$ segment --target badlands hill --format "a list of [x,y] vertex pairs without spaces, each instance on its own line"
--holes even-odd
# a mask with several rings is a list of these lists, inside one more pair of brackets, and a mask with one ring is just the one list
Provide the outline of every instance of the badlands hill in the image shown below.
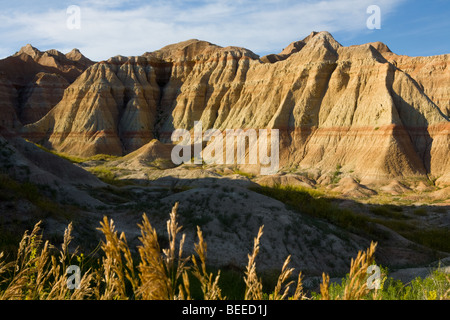
[[[200,225],[208,240],[208,259],[216,265],[243,266],[259,226],[265,225],[262,265],[269,270],[276,269],[289,253],[298,269],[320,275],[322,271],[346,272],[351,257],[375,238],[379,243],[377,260],[384,265],[399,267],[420,265],[448,255],[448,242],[450,175],[450,87],[449,55],[426,57],[396,56],[384,43],[374,43],[344,47],[327,32],[314,32],[304,39],[291,43],[279,53],[261,57],[244,48],[218,46],[205,41],[189,40],[135,57],[116,56],[96,64],[75,49],[66,55],[54,50],[42,52],[28,44],[13,56],[0,60],[0,211],[0,235],[16,226],[20,219],[30,223],[38,218],[35,212],[60,204],[46,220],[50,233],[63,232],[68,220],[75,221],[84,241],[97,245],[96,228],[103,214],[113,218],[119,229],[125,231],[131,243],[140,237],[136,226],[145,211],[159,230],[165,230],[166,217],[175,202],[180,202],[179,215],[187,233],[188,248],[195,241],[195,225]],[[175,128],[192,129],[197,120],[202,120],[203,129],[253,129],[272,128],[280,130],[280,173],[270,176],[257,176],[258,168],[243,166],[174,165],[170,158],[172,147],[170,137]],[[289,189],[277,197],[278,190],[261,188],[280,185],[301,188],[291,198]],[[338,193],[345,199],[324,199]],[[399,199],[400,206],[388,203],[394,198]],[[69,158],[74,164],[54,154]]]
[[14,55],[0,61],[0,95],[2,98],[0,102],[0,112],[1,116],[0,125],[10,128],[17,128],[24,124],[32,123],[38,121],[56,105],[61,99],[66,88],[88,67],[94,63],[80,53],[78,49],[73,49],[70,53],[64,54],[56,50],[50,50],[42,52],[28,44],[22,48]]
[[193,129],[194,121],[202,120],[203,129],[275,128],[280,130],[280,161],[282,167],[292,167],[329,173],[340,167],[347,172],[353,172],[362,182],[369,183],[399,177],[430,176],[440,185],[450,184],[450,136],[449,55],[415,58],[395,55],[386,45],[379,43],[343,47],[327,32],[314,32],[303,40],[292,43],[279,54],[261,58],[247,49],[234,47],[223,48],[204,41],[192,40],[168,46],[157,51],[134,57],[117,56],[90,66],[67,88],[58,104],[39,120],[22,128],[23,135],[29,139],[61,152],[81,156],[90,156],[103,153],[123,156],[138,149],[156,138],[164,143],[170,142],[170,136],[175,128]]

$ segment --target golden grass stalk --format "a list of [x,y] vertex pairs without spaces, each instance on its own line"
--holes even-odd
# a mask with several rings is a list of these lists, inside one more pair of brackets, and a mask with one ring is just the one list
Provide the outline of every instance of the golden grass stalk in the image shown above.
[[[80,285],[79,289],[69,290],[67,280],[67,275],[61,267],[57,262],[52,256],[52,267],[51,272],[54,276],[54,280],[47,286],[51,289],[46,298],[46,300],[81,300],[88,299],[94,296],[95,288],[92,284],[94,281],[95,273],[90,271],[90,269],[84,273],[80,280]],[[97,284],[101,282],[98,280]]]
[[69,257],[69,246],[71,242],[73,239],[72,234],[73,230],[73,226],[72,223],[69,223],[68,227],[65,229],[63,241],[60,252],[60,263],[62,264],[64,271],[66,268],[66,262]]
[[73,227],[71,222],[65,230],[63,241],[59,255],[59,264],[57,261],[55,256],[51,256],[51,263],[52,265],[50,273],[54,279],[51,283],[51,289],[46,299],[53,300],[61,300],[65,299],[70,295],[70,291],[67,285],[67,278],[65,272],[67,267],[67,263],[73,258],[73,254],[69,257],[69,243],[73,240],[72,233]]
[[[14,262],[11,262],[7,263],[3,260],[4,258],[4,254],[2,251],[0,254],[0,276],[4,277],[3,276],[3,274],[8,273],[13,267],[14,269]],[[7,295],[5,295],[5,290],[4,292],[0,292],[0,300],[5,300],[7,297]],[[1,282],[0,283],[1,285],[6,282],[6,279]]]
[[249,260],[245,272],[244,279],[246,286],[244,297],[245,300],[262,300],[263,293],[262,288],[262,284],[261,279],[258,278],[256,271],[256,264],[255,260],[259,252],[260,239],[263,233],[264,226],[261,226],[258,232],[257,236],[254,240],[254,245],[252,254],[248,255]]
[[73,239],[72,235],[73,227],[71,222],[65,230],[63,241],[59,255],[59,264],[55,256],[51,256],[51,269],[49,273],[53,279],[49,284],[50,291],[45,299],[50,300],[62,300],[66,299],[73,300],[80,300],[89,298],[93,296],[94,290],[91,283],[93,281],[94,275],[90,269],[85,272],[81,278],[80,283],[80,288],[75,290],[70,290],[68,287],[68,280],[66,271],[69,263],[71,262],[75,255],[75,253],[69,254],[69,245]]
[[372,241],[370,245],[366,252],[359,251],[357,257],[351,260],[351,265],[350,269],[349,278],[344,288],[343,300],[360,300],[369,293],[367,286],[367,271],[368,267],[374,263],[374,255],[377,244]]
[[126,244],[123,243],[124,234],[119,238],[115,229],[113,220],[108,221],[108,220],[105,216],[99,230],[105,235],[105,241],[103,242],[101,247],[105,254],[102,261],[104,272],[104,277],[105,289],[103,294],[100,298],[101,300],[122,299],[128,299],[126,289],[126,276],[125,267],[122,255],[122,249]]
[[176,239],[179,232],[181,231],[182,227],[178,225],[177,218],[178,202],[176,202],[170,214],[170,218],[167,222],[167,227],[169,242],[169,248],[162,250],[164,254],[165,258],[165,264],[167,271],[170,276],[171,280],[171,285],[172,289],[171,296],[175,297],[175,290],[177,282],[180,278],[186,269],[186,264],[190,258],[183,258],[183,249],[185,241],[185,234],[183,234],[179,243],[178,248],[178,257],[176,254]]
[[213,273],[207,273],[206,268],[207,245],[204,240],[203,235],[201,229],[197,226],[197,235],[199,239],[198,243],[194,245],[195,251],[198,255],[200,260],[200,268],[195,257],[196,256],[192,254],[193,268],[192,274],[200,281],[204,300],[220,300],[224,299],[222,296],[221,290],[218,284],[220,277],[220,270],[215,278],[213,277]]
[[139,297],[146,300],[157,299],[166,299],[169,295],[169,288],[170,284],[166,272],[163,259],[161,255],[161,250],[158,241],[156,230],[151,225],[146,215],[144,213],[142,224],[138,226],[141,230],[141,237],[139,238],[142,244],[138,249],[141,260],[138,266],[140,280],[141,284],[137,291]]
[[190,283],[189,276],[186,270],[185,270],[182,275],[183,280],[183,284],[180,284],[179,287],[179,296],[180,300],[191,300],[190,287]]
[[186,264],[189,258],[182,258],[183,248],[185,240],[185,235],[183,235],[179,243],[178,256],[176,252],[176,239],[181,228],[176,221],[177,217],[178,202],[174,206],[170,215],[170,219],[167,223],[167,229],[169,237],[169,248],[161,251],[158,241],[157,232],[151,225],[146,215],[143,216],[143,222],[139,227],[141,230],[141,237],[139,238],[142,244],[138,249],[140,255],[141,261],[138,267],[141,284],[137,291],[139,297],[143,299],[170,300],[181,298],[177,294],[178,282],[187,268]]
[[[76,254],[69,254],[69,245],[72,239],[72,224],[69,225],[64,234],[64,240],[58,256],[51,253],[52,247],[47,240],[44,244],[40,230],[40,223],[36,224],[31,233],[25,232],[20,242],[16,260],[9,263],[3,262],[3,253],[0,253],[0,275],[11,274],[10,278],[2,283],[5,288],[0,294],[0,299],[88,299],[94,297],[98,299],[155,299],[160,300],[191,299],[189,271],[199,280],[204,300],[224,299],[219,284],[220,272],[214,277],[213,273],[208,273],[206,268],[207,248],[201,229],[197,227],[198,242],[194,246],[195,253],[190,257],[182,257],[185,238],[184,233],[177,244],[177,238],[182,228],[177,221],[178,202],[172,209],[167,225],[169,244],[167,249],[161,250],[156,232],[145,213],[139,226],[141,233],[141,244],[138,248],[140,261],[136,268],[124,233],[118,234],[114,225],[114,221],[104,218],[99,229],[106,236],[101,245],[104,254],[102,267],[94,271],[88,270],[82,276],[79,289],[70,290],[67,285],[66,268]],[[369,291],[367,287],[367,269],[373,263],[376,244],[372,242],[366,252],[359,251],[357,257],[351,260],[350,272],[342,296],[336,299],[361,299],[367,297]],[[264,226],[261,226],[255,239],[252,253],[248,255],[248,263],[244,275],[245,288],[244,300],[263,300],[263,284],[256,271],[256,259],[259,253]],[[288,267],[292,256],[288,256],[284,263],[275,288],[269,299],[285,300],[294,281],[289,281],[295,269]],[[330,300],[330,278],[324,272],[320,286],[321,299]],[[301,271],[298,276],[296,289],[291,299],[305,299],[302,282],[303,277]],[[191,257],[193,263],[191,268],[186,265]],[[450,289],[442,297],[448,300]],[[378,292],[374,292],[374,300]]]
[[329,275],[328,275],[324,273],[322,275],[322,282],[320,285],[321,300],[330,300],[329,288],[329,284],[330,280]]
[[306,299],[306,296],[303,289],[303,276],[302,272],[299,272],[296,289],[293,296],[290,298],[293,300],[302,300]]
[[283,293],[281,293],[283,285],[291,276],[294,270],[293,268],[287,268],[290,262],[292,256],[288,256],[283,265],[281,273],[277,281],[274,291],[269,297],[270,300],[281,300],[285,299],[289,291],[290,286],[295,282],[291,281],[284,285],[284,289]]
[[51,274],[50,266],[48,263],[50,259],[49,248],[49,243],[50,242],[46,241],[43,248],[40,253],[40,255],[36,258],[34,262],[34,266],[31,268],[31,272],[36,274],[31,276],[31,280],[30,287],[27,299],[38,299],[44,297],[46,283],[49,278]]
[[34,227],[31,233],[25,232],[20,242],[16,260],[13,264],[14,268],[11,280],[6,288],[1,295],[0,299],[4,300],[11,299],[29,299],[34,297],[32,287],[35,280],[35,270],[37,262],[37,250],[43,240],[40,234],[40,226],[41,222],[38,222]]
[[12,265],[12,263],[7,263],[3,260],[4,258],[4,253],[2,252],[0,252],[0,276],[8,271]]
[[50,291],[47,297],[48,300],[62,300],[67,299],[70,295],[70,291],[67,285],[67,279],[64,273],[65,268],[61,268],[61,265],[57,262],[55,257],[52,255],[52,266],[51,273],[54,278],[50,285]]
[[[369,291],[367,287],[367,273],[368,267],[374,263],[374,255],[377,244],[371,241],[370,247],[365,252],[359,251],[355,259],[351,258],[351,263],[349,276],[345,283],[343,297],[338,296],[334,298],[337,300],[358,300],[362,299],[368,295]],[[330,300],[329,287],[329,276],[324,273],[322,277],[323,279],[321,286],[320,284],[321,300]],[[378,299],[378,293],[376,290],[373,295],[373,299]]]
[[42,222],[38,222],[34,227],[31,233],[25,232],[20,243],[16,260],[8,264],[0,263],[0,274],[11,271],[12,275],[5,290],[1,294],[0,299],[32,299],[36,300],[45,299],[57,300],[64,299],[85,299],[92,290],[90,287],[90,276],[87,272],[82,279],[80,289],[71,293],[67,286],[67,278],[65,272],[65,265],[68,255],[68,246],[72,238],[70,234],[72,229],[71,225],[66,229],[63,246],[60,252],[60,263],[57,262],[55,256],[51,254],[52,245],[47,241],[43,244],[40,226]]
[[129,281],[132,287],[133,293],[137,290],[139,283],[139,282],[136,276],[135,271],[134,263],[131,252],[130,250],[124,233],[122,232],[119,239],[119,244],[121,252],[122,252],[125,263],[125,271],[124,271],[126,279]]

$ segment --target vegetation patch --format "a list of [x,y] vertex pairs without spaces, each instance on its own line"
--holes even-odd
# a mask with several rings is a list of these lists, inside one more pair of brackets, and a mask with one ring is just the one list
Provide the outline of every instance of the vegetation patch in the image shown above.
[[[140,225],[141,236],[137,254],[132,254],[127,242],[125,234],[118,234],[113,221],[105,217],[97,229],[104,235],[97,255],[69,251],[69,246],[72,240],[72,224],[69,225],[64,234],[63,242],[59,250],[47,241],[43,241],[40,223],[36,224],[31,232],[25,232],[20,242],[16,257],[6,261],[2,252],[0,256],[0,300],[182,300],[186,299],[209,300],[235,299],[250,300],[381,300],[397,300],[401,299],[420,300],[450,299],[450,277],[439,269],[435,270],[430,276],[424,279],[418,278],[405,285],[401,282],[388,279],[384,272],[379,276],[380,283],[377,288],[369,287],[369,267],[375,264],[374,255],[377,244],[372,242],[367,251],[360,251],[350,263],[350,271],[340,284],[330,283],[329,275],[323,274],[319,292],[309,292],[304,289],[302,271],[294,277],[294,268],[290,268],[290,255],[286,258],[280,272],[266,275],[266,281],[258,274],[255,261],[260,251],[260,241],[263,234],[262,226],[254,240],[253,249],[248,255],[248,263],[243,272],[230,269],[223,271],[209,268],[206,263],[207,245],[200,228],[197,228],[197,237],[194,246],[195,253],[191,255],[184,255],[185,234],[179,234],[182,228],[177,221],[178,203],[173,208],[167,223],[167,239],[160,241],[157,233],[145,214]],[[77,280],[70,278],[67,272],[69,266],[79,268],[80,276]],[[163,244],[168,247],[162,249]]]
[[390,205],[372,206],[370,211],[381,218],[371,218],[348,209],[341,209],[334,204],[332,200],[317,190],[300,187],[286,186],[278,186],[272,187],[264,186],[250,187],[250,189],[283,202],[290,208],[299,212],[315,218],[323,219],[333,224],[351,232],[364,236],[368,236],[380,240],[386,238],[386,233],[378,228],[376,224],[382,225],[398,233],[409,240],[425,246],[431,249],[441,251],[450,252],[450,230],[447,228],[433,228],[425,229],[418,223],[410,219],[404,214],[402,206]]
[[236,174],[246,177],[250,179],[252,179],[256,176],[253,174],[242,171],[238,169],[234,169],[233,173]]
[[120,187],[122,186],[133,185],[132,181],[121,179],[119,179],[118,174],[118,170],[115,168],[108,167],[104,166],[98,166],[94,167],[88,168],[86,170],[93,174],[101,180],[106,183],[115,186]]
[[55,155],[59,157],[67,160],[71,162],[76,164],[83,163],[89,161],[101,161],[105,162],[119,159],[121,157],[117,156],[104,154],[99,154],[89,157],[83,158],[85,157],[79,157],[51,150],[37,143],[27,140],[28,142],[32,143],[38,147],[42,150]]
[[335,171],[334,171],[332,176],[331,179],[332,184],[335,184],[339,182],[341,177],[342,171],[341,173],[342,166],[339,164],[337,164],[336,167]]
[[362,214],[358,214],[348,209],[342,209],[335,205],[330,198],[328,198],[321,192],[313,189],[309,189],[297,186],[278,186],[273,187],[263,186],[250,187],[251,190],[262,194],[283,202],[289,208],[312,217],[322,219],[344,229],[358,234],[369,235],[376,237],[382,236],[381,232],[372,224],[370,219]]
[[378,216],[385,217],[385,218],[402,219],[407,219],[408,217],[403,214],[403,208],[400,206],[398,206],[390,204],[385,204],[381,205],[376,205],[371,208],[370,209],[371,212]]
[[46,189],[50,195],[54,196],[56,195],[54,190],[49,190],[49,188],[45,186],[40,186],[30,182],[20,182],[13,179],[7,175],[0,173],[0,194],[2,194],[1,199],[12,201],[20,201],[27,200],[37,208],[37,212],[43,217],[59,217],[63,211],[58,203],[50,199],[51,198],[47,195],[42,192]]

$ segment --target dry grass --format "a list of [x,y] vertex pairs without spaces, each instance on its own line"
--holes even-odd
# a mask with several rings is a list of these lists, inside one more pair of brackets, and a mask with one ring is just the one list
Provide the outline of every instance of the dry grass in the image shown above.
[[[194,245],[195,254],[188,256],[184,255],[185,234],[180,235],[181,227],[177,221],[178,203],[173,208],[167,223],[168,248],[161,249],[157,233],[144,213],[140,227],[141,234],[139,238],[141,244],[137,249],[137,254],[133,256],[124,233],[118,234],[115,228],[114,221],[104,218],[99,228],[104,237],[101,247],[103,254],[98,262],[100,267],[83,270],[79,289],[69,289],[67,268],[79,256],[68,251],[72,238],[72,224],[66,229],[62,246],[59,250],[54,247],[47,241],[43,241],[39,222],[30,233],[25,232],[18,249],[16,260],[9,262],[4,261],[4,254],[0,253],[0,276],[3,280],[0,284],[0,299],[42,299],[61,300],[66,299],[125,300],[129,299],[142,300],[165,300],[192,299],[191,290],[193,278],[199,282],[203,299],[208,300],[226,299],[219,285],[221,273],[214,274],[207,271],[207,247],[201,229],[197,227],[198,242]],[[244,298],[248,300],[261,300],[266,298],[276,300],[290,299],[294,300],[307,299],[302,286],[303,275],[300,271],[297,281],[291,280],[295,269],[289,268],[290,256],[285,260],[276,284],[271,294],[265,296],[261,278],[257,275],[256,259],[260,250],[260,240],[263,234],[263,225],[254,240],[253,250],[248,256],[248,263],[244,275],[244,281],[246,286]],[[376,244],[372,243],[366,252],[360,252],[351,262],[349,275],[345,282],[342,294],[335,297],[330,294],[330,279],[328,275],[323,274],[323,281],[320,287],[320,299],[380,299],[377,290],[371,292],[367,287],[367,269],[373,263]],[[448,289],[440,299],[448,299],[450,294]],[[290,290],[296,282],[295,290]]]
[[[192,257],[193,264],[193,268],[192,272],[194,276],[198,279],[201,285],[201,289],[203,294],[204,300],[221,300],[226,298],[222,297],[222,293],[220,288],[218,284],[220,277],[220,270],[215,278],[212,273],[208,273],[206,270],[206,261],[207,245],[204,240],[203,235],[201,229],[197,226],[197,235],[199,239],[198,244],[195,244],[195,251],[199,257],[200,261],[200,267],[198,264],[196,259],[194,255]],[[187,274],[185,271],[183,281],[185,288],[189,288],[189,284]]]
[[[441,298],[444,300],[450,300],[450,287],[445,293],[443,297]],[[449,284],[450,282],[450,277],[448,276],[446,276],[446,280],[447,280]]]
[[323,273],[322,278],[322,282],[320,285],[321,300],[330,300],[329,289],[329,285],[330,279],[328,274]]
[[[63,244],[58,256],[51,253],[54,249],[47,241],[43,243],[40,231],[40,223],[37,223],[31,233],[26,232],[20,242],[16,260],[10,263],[0,262],[0,275],[7,274],[10,276],[1,282],[5,289],[0,292],[0,300],[60,300],[65,299],[76,300],[89,298],[93,295],[93,290],[90,284],[93,278],[93,274],[88,272],[81,278],[79,290],[69,290],[67,283],[66,270],[66,264],[73,256],[69,256],[68,249],[71,239],[72,225],[70,224],[65,232]],[[0,258],[4,257],[1,253]]]
[[374,255],[377,243],[372,242],[370,246],[366,252],[359,252],[356,259],[352,259],[350,269],[349,280],[345,287],[343,299],[346,300],[358,300],[363,298],[369,293],[369,289],[367,287],[367,271],[369,266],[373,265],[374,261]]
[[[246,285],[246,289],[244,297],[245,300],[261,300],[263,297],[263,287],[261,279],[258,276],[256,270],[256,258],[259,252],[260,240],[263,233],[263,226],[261,226],[256,238],[254,240],[253,253],[248,255],[248,264],[246,268],[244,279]],[[294,269],[288,267],[291,258],[289,255],[283,264],[280,276],[278,278],[277,283],[272,294],[268,295],[270,300],[281,300],[286,299],[290,288],[294,283],[294,281],[290,281],[286,283],[292,276]],[[294,294],[290,299],[297,300],[305,297],[303,293],[302,278],[301,272],[298,277],[296,290]]]
[[[351,259],[350,273],[349,271],[348,277],[345,281],[343,290],[343,294],[335,297],[336,300],[357,300],[366,299],[371,291],[368,287],[367,283],[368,277],[368,267],[374,264],[374,256],[377,243],[372,242],[369,248],[364,252],[360,251],[355,259]],[[320,287],[321,295],[323,300],[330,300],[329,285],[329,276],[324,274],[323,275],[323,281]],[[374,288],[372,298],[377,299],[378,290]]]
[[261,226],[258,233],[256,238],[254,240],[254,245],[252,254],[249,254],[248,257],[249,260],[246,269],[244,280],[246,285],[246,289],[244,297],[245,300],[262,300],[263,291],[262,290],[263,288],[261,279],[258,278],[256,271],[256,264],[255,260],[259,252],[260,237],[261,238],[263,231],[263,226]]
[[185,240],[185,235],[183,234],[178,246],[178,253],[177,255],[176,240],[177,236],[181,228],[176,221],[178,205],[178,202],[173,208],[170,215],[170,219],[167,223],[167,229],[169,237],[169,248],[161,250],[158,242],[156,230],[151,225],[146,215],[144,215],[143,223],[140,227],[142,236],[140,238],[142,245],[139,250],[141,260],[138,266],[139,274],[139,286],[137,290],[137,295],[139,299],[171,300],[181,298],[177,294],[178,283],[184,273],[187,269],[187,264],[189,257],[183,259],[183,248]]

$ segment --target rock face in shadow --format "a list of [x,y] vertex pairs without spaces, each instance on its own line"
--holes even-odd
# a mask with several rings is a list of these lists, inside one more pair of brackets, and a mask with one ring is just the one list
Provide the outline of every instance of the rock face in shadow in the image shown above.
[[319,170],[324,174],[333,172],[338,165],[344,171],[352,172],[365,184],[394,178],[430,175],[437,178],[436,182],[443,185],[450,183],[450,161],[447,156],[450,152],[448,109],[448,55],[413,59],[395,55],[382,43],[343,47],[327,32],[313,32],[310,36],[292,44],[277,55],[260,58],[247,49],[234,47],[223,48],[204,41],[191,40],[168,46],[139,57],[126,57],[118,56],[91,66],[66,89],[60,102],[46,115],[38,121],[25,127],[23,132],[26,137],[56,150],[82,156],[104,153],[122,155],[135,151],[155,138],[164,143],[170,142],[170,137],[174,129],[192,129],[195,121],[201,121],[204,129],[252,129],[271,128],[280,130],[280,165]]
[[[0,113],[10,117],[0,125],[13,129],[21,126],[21,124],[28,124],[38,121],[60,101],[63,95],[64,90],[85,70],[94,63],[94,62],[85,57],[76,49],[65,55],[57,50],[50,50],[42,52],[28,44],[20,49],[17,53],[0,61],[0,72],[1,90],[8,90],[10,98],[2,99],[2,105],[7,104],[9,107],[0,106]],[[11,118],[16,118],[16,120],[11,120]]]
[[17,116],[17,108],[16,104],[17,96],[17,91],[13,85],[6,76],[3,72],[0,72],[0,126],[1,126],[13,129],[20,127],[20,123]]
[[37,121],[47,114],[51,109],[54,106],[60,101],[64,93],[64,90],[69,86],[69,82],[62,76],[54,73],[39,72],[35,77],[32,82],[28,83],[22,92],[23,100],[24,102],[20,110],[20,119],[23,124],[29,124]]
[[82,206],[95,207],[105,204],[100,201],[92,197],[85,191],[81,190],[80,186],[87,186],[93,188],[103,187],[107,185],[90,173],[66,160],[41,149],[32,143],[26,141],[10,131],[4,129],[0,129],[0,144],[2,152],[0,156],[0,169],[3,174],[12,177],[16,180],[22,182],[28,182],[36,185],[49,187],[57,189],[54,200],[63,202],[70,201]]
[[398,68],[412,77],[420,88],[441,110],[447,117],[450,117],[450,93],[448,89],[448,85],[450,82],[450,54],[446,54],[437,56],[425,57],[412,57],[401,55],[397,55],[391,52],[382,52],[384,57]]

